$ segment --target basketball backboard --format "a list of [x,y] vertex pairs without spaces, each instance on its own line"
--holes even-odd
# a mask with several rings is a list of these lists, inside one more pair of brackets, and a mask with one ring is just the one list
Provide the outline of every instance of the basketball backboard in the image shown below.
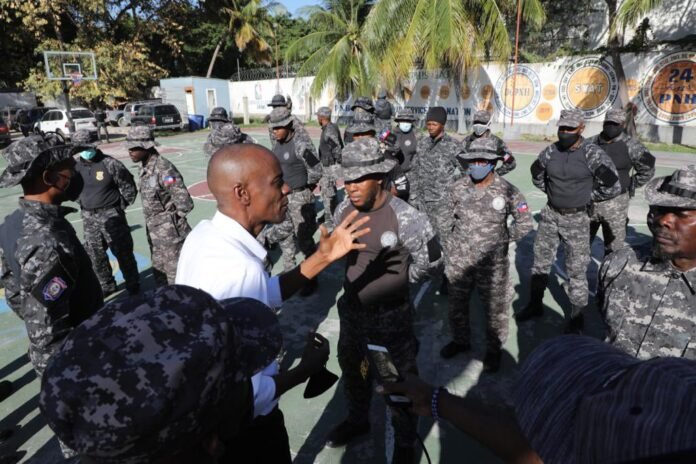
[[95,58],[93,52],[85,51],[43,51],[44,61],[47,78],[50,80],[69,81],[82,80],[97,80],[97,70]]

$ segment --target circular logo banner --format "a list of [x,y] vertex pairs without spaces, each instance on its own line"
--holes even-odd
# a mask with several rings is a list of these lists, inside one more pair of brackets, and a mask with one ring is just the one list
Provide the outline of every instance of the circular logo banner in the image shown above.
[[[526,116],[533,112],[539,102],[541,94],[541,82],[536,72],[532,69],[523,65],[518,65],[516,76],[513,68],[509,69],[507,73],[501,76],[496,83],[496,105],[503,111],[506,116],[510,116],[514,112],[514,118],[521,118]],[[514,93],[514,109],[513,106],[513,91]]]
[[672,124],[683,124],[696,119],[696,52],[690,51],[685,51],[664,56],[655,62],[643,81],[641,91],[641,98],[648,112],[657,119]]
[[561,78],[559,93],[562,105],[567,109],[577,108],[582,110],[588,119],[596,117],[606,112],[614,103],[618,95],[618,82],[614,68],[607,60],[590,57],[577,60],[568,67]]

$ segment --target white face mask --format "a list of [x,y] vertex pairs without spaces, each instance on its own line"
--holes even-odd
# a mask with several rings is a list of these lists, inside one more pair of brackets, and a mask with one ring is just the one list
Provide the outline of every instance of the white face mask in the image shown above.
[[402,132],[407,133],[411,131],[412,127],[412,123],[404,122],[399,122],[398,125],[399,128]]
[[486,132],[489,128],[490,124],[491,123],[485,124],[475,123],[477,124],[473,124],[473,130],[476,136],[480,136]]

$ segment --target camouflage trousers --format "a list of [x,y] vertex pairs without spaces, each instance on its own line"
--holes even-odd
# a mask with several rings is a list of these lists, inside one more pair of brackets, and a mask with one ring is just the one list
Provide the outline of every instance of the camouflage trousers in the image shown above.
[[446,243],[450,230],[444,230],[444,218],[448,215],[452,215],[451,211],[447,211],[447,206],[444,200],[440,202],[420,202],[420,210],[426,214],[435,232],[438,236],[441,243]]
[[604,239],[605,256],[609,254],[625,245],[629,203],[630,199],[628,191],[612,199],[600,202],[593,203],[590,227],[590,245],[601,226]]
[[265,235],[269,245],[273,243],[279,243],[281,248],[284,267],[285,272],[296,267],[296,256],[298,249],[307,257],[314,253],[316,245],[312,236],[316,230],[316,213],[313,193],[306,187],[305,189],[290,193],[288,197],[288,212],[284,221],[269,228]]
[[547,275],[556,258],[559,242],[563,245],[565,255],[566,271],[568,275],[568,297],[572,305],[583,308],[588,302],[588,282],[586,274],[590,259],[589,238],[589,228],[590,218],[586,211],[563,215],[546,205],[541,213],[541,219],[534,244],[534,262],[532,268],[532,275]]
[[508,311],[512,302],[513,290],[509,275],[509,263],[506,249],[504,254],[491,258],[487,257],[475,262],[467,262],[464,266],[448,264],[445,272],[449,282],[448,287],[448,311],[450,327],[454,342],[461,344],[469,344],[471,336],[470,319],[470,300],[474,289],[477,289],[482,304],[486,314],[486,331],[487,351],[500,352],[507,338],[508,332]]
[[336,207],[336,196],[337,192],[336,187],[336,180],[341,177],[341,166],[336,164],[331,166],[324,166],[321,180],[320,181],[321,196],[324,209],[324,224],[331,232],[335,226],[333,216],[333,212]]
[[[413,307],[407,302],[393,306],[381,306],[361,307],[359,303],[352,302],[344,295],[338,300],[337,304],[340,321],[340,329],[337,350],[338,361],[342,371],[342,379],[349,410],[348,419],[351,423],[363,424],[369,421],[369,412],[373,389],[371,372],[366,367],[366,343],[381,345],[387,348],[400,375],[407,373],[418,374],[416,359],[418,348],[418,341],[414,333],[412,316]],[[416,417],[403,411],[392,409],[392,423],[395,433],[395,446],[412,446],[416,436]]]
[[165,212],[151,218],[146,218],[146,231],[151,254],[153,276],[157,286],[161,286],[175,284],[176,270],[180,252],[186,238],[191,229],[185,217],[181,217],[173,213]]
[[112,269],[106,251],[108,247],[117,259],[127,290],[137,291],[139,287],[139,273],[133,251],[133,241],[124,211],[119,207],[115,207],[91,211],[83,209],[81,213],[83,219],[85,248],[91,260],[104,294],[111,293],[117,289]]

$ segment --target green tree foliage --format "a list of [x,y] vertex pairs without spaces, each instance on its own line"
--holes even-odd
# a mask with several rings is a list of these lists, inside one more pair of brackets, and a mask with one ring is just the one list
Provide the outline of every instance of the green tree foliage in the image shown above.
[[303,54],[309,53],[298,72],[300,76],[316,75],[310,90],[312,95],[319,96],[327,86],[332,86],[339,98],[344,99],[351,94],[372,94],[377,83],[377,64],[369,48],[368,37],[362,30],[370,4],[365,0],[325,0],[322,6],[304,9],[309,16],[309,25],[315,30],[291,44],[286,53],[286,60],[291,61],[300,59]]

